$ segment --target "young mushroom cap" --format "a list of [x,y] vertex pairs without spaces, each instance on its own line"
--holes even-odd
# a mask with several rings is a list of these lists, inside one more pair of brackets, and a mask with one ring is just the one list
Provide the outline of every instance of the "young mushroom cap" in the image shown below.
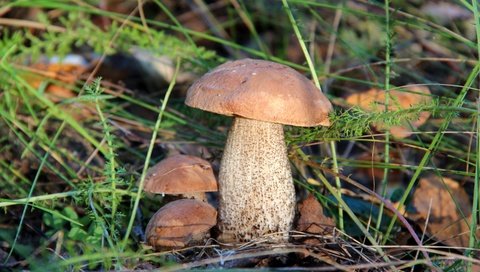
[[207,192],[213,192],[218,190],[218,185],[211,166],[209,162],[198,157],[186,155],[174,155],[163,160],[148,170],[145,180],[144,191],[151,193],[162,194],[182,195],[195,194]]
[[154,215],[149,222],[145,230],[147,243],[155,247],[183,247],[201,242],[208,236],[208,232],[212,227],[216,225],[217,219],[217,213],[214,207],[204,202],[192,199],[181,199],[169,203],[164,206],[158,211]]
[[222,159],[219,176],[220,204],[219,228],[222,233],[220,240],[228,242],[246,241],[268,235],[275,241],[286,239],[291,228],[295,211],[295,194],[282,124],[301,126],[329,125],[328,114],[333,107],[326,97],[306,78],[295,70],[283,65],[263,60],[243,59],[222,64],[199,79],[189,88],[185,104],[189,106],[220,114],[236,117],[229,132]]

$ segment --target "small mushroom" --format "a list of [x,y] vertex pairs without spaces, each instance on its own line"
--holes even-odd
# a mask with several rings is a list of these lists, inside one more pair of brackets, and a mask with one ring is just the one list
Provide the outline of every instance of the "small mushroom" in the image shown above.
[[181,199],[169,203],[164,206],[158,211],[154,215],[149,222],[145,230],[147,243],[156,248],[160,248],[164,247],[171,248],[179,248],[200,243],[209,235],[209,230],[216,225],[217,212],[215,208],[205,202],[193,199]]
[[219,175],[220,205],[219,227],[222,234],[220,239],[224,241],[246,241],[274,233],[281,234],[269,236],[277,240],[286,239],[294,218],[295,208],[295,193],[282,124],[297,126],[306,126],[329,125],[328,114],[332,108],[331,102],[309,80],[295,70],[283,65],[263,60],[243,59],[222,64],[199,79],[189,88],[185,104],[189,106],[216,113],[235,117],[226,142]]
[[206,201],[206,197],[205,192],[211,192],[218,191],[218,186],[211,166],[209,162],[195,156],[183,155],[174,155],[163,160],[148,170],[145,180],[144,191],[151,193],[160,194],[181,195],[185,198],[194,198],[202,201]]

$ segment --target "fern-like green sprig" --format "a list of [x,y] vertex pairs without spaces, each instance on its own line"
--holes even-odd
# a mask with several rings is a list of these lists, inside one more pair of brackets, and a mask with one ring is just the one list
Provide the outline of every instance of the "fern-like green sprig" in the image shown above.
[[292,144],[296,145],[308,142],[320,141],[333,139],[338,140],[357,137],[361,136],[368,132],[371,132],[372,125],[378,124],[382,124],[382,128],[387,129],[393,126],[397,126],[403,124],[408,121],[412,121],[417,120],[421,112],[428,111],[436,115],[440,114],[440,108],[438,104],[438,100],[434,100],[430,103],[422,104],[406,109],[392,110],[385,112],[371,112],[363,110],[356,106],[346,110],[337,110],[330,115],[331,126],[327,127],[303,128],[293,128],[286,133],[288,144]]
[[[117,185],[117,181],[116,168],[117,168],[115,148],[114,142],[114,138],[111,127],[108,123],[106,118],[101,108],[100,103],[98,96],[102,94],[101,84],[100,83],[101,79],[97,78],[90,86],[89,84],[86,88],[87,94],[97,98],[95,100],[95,104],[97,112],[100,118],[104,133],[104,136],[108,147],[107,160],[107,164],[105,165],[105,169],[107,180],[111,185],[112,192],[111,207],[110,206],[111,213],[111,217],[114,218],[120,201],[119,197],[116,193]],[[115,236],[115,224],[110,224],[110,235]]]

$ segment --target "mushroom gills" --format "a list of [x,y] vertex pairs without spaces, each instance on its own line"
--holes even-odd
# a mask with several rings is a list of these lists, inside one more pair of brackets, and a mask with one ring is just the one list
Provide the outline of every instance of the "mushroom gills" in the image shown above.
[[230,129],[222,160],[219,176],[220,204],[220,230],[222,234],[220,239],[226,241],[246,241],[272,234],[271,238],[276,241],[287,239],[294,217],[295,193],[289,161],[287,155],[287,150],[284,139],[283,125],[238,117],[234,121]]

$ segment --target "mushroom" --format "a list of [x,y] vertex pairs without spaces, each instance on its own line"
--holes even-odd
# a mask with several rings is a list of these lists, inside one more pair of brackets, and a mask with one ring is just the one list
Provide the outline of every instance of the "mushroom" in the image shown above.
[[205,192],[211,192],[218,191],[218,186],[211,166],[209,162],[198,157],[186,155],[174,155],[163,160],[148,170],[145,180],[144,191],[151,193],[177,195],[181,195],[185,198],[194,198],[202,201],[206,201],[206,196]]
[[188,90],[185,104],[189,106],[216,113],[235,117],[229,132],[221,164],[219,176],[220,205],[219,228],[222,233],[220,240],[231,242],[236,241],[246,241],[270,234],[273,240],[284,240],[288,238],[288,232],[291,228],[295,211],[295,191],[285,143],[282,124],[297,126],[306,126],[329,125],[328,114],[332,108],[331,103],[309,80],[295,70],[283,65],[263,60],[243,59],[222,64],[199,79]]
[[161,247],[177,248],[195,244],[204,240],[208,235],[209,230],[216,225],[216,221],[217,214],[216,209],[209,204],[195,199],[182,199],[168,203],[155,213],[149,222],[145,230],[147,243],[156,248]]

